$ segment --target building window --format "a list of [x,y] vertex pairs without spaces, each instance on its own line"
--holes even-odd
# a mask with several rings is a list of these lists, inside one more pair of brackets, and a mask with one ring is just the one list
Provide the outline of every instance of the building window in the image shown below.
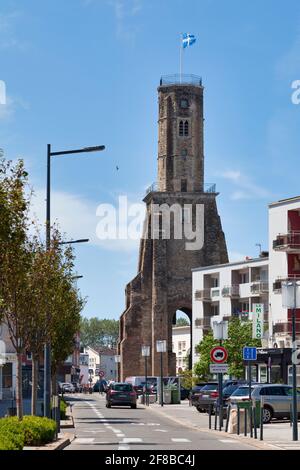
[[184,136],[188,136],[189,134],[189,125],[188,121],[185,121],[184,124]]
[[182,120],[179,122],[179,136],[183,136],[184,134],[184,124]]
[[182,179],[181,182],[181,192],[187,192],[187,181],[186,179]]
[[184,109],[188,108],[189,107],[189,103],[187,99],[181,99],[180,103],[180,107]]
[[188,153],[187,149],[182,149],[181,152],[181,156],[185,157],[189,154]]

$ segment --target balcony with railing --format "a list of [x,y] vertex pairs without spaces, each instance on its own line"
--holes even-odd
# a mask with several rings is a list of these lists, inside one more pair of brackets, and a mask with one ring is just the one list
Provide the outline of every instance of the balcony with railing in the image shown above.
[[276,251],[280,251],[292,253],[300,253],[300,232],[299,232],[294,231],[287,234],[279,234],[273,242],[273,249]]
[[222,296],[225,297],[229,297],[233,298],[235,297],[239,297],[239,285],[233,285],[229,286],[224,286],[222,289]]
[[[217,190],[216,189],[216,184],[214,183],[205,183],[203,186],[203,192],[206,193],[212,194],[216,194]],[[155,182],[146,188],[145,195],[146,196],[151,193],[153,192],[157,192],[159,191],[157,182]],[[164,192],[163,190],[162,192]]]
[[172,75],[166,75],[161,77],[160,82],[160,86],[181,85],[189,85],[202,87],[202,78],[199,76],[191,74],[174,74]]
[[204,301],[211,301],[211,290],[208,288],[207,288],[200,290],[196,290],[195,293],[195,300]]
[[[292,322],[290,321],[277,321],[273,326],[273,334],[277,334],[290,335],[292,334]],[[296,334],[299,334],[300,332],[300,321],[296,321]]]
[[289,275],[285,277],[280,277],[276,279],[273,283],[273,292],[276,293],[280,293],[282,288],[282,284],[283,282],[294,281],[300,281],[300,274],[296,274],[294,275]]
[[256,295],[258,296],[269,292],[268,282],[266,281],[254,281],[256,282],[252,282],[250,287],[251,293],[251,295]]
[[211,317],[208,317],[206,316],[202,318],[197,318],[195,321],[195,327],[206,329],[212,328],[211,327]]

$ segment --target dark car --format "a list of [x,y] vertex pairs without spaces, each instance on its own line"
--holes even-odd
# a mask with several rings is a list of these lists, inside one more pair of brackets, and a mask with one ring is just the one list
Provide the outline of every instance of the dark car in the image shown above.
[[[222,393],[223,397],[223,415],[225,418],[228,405],[228,401],[231,396],[241,385],[245,385],[247,382],[244,380],[229,380],[225,382],[224,381]],[[218,397],[215,403],[214,408],[219,407],[219,403],[220,403],[219,397]]]
[[198,397],[195,403],[195,404],[197,411],[202,412],[208,412],[211,406],[212,413],[213,411],[214,413],[216,399],[219,397],[218,387],[218,383],[212,383],[204,386],[199,392]]
[[198,402],[198,399],[200,395],[202,388],[207,385],[217,385],[217,382],[202,382],[204,383],[199,383],[195,385],[192,389],[190,393],[189,400],[190,398],[191,405],[196,406],[197,406]]
[[133,409],[137,408],[136,403],[137,395],[133,388],[132,384],[126,383],[112,383],[108,389],[106,395],[106,407],[111,409],[111,406],[129,406]]
[[[138,396],[142,395],[146,390],[146,384],[145,382],[141,382],[141,384],[137,386],[133,386],[134,389]],[[156,393],[154,390],[154,385],[150,383],[147,383],[147,393],[149,394]]]
[[187,389],[181,386],[180,389],[180,399],[182,400],[189,399],[191,391],[190,389]]

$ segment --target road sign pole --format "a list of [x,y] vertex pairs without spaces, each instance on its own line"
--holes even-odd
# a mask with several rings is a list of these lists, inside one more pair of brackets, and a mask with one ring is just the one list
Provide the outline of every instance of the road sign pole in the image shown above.
[[221,431],[223,426],[223,374],[221,373],[218,374],[219,388],[219,431]]

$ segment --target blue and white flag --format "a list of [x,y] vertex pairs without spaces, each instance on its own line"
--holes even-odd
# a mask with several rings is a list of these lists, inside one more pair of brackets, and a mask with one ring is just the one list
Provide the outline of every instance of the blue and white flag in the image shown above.
[[184,33],[182,36],[182,47],[184,48],[188,47],[192,45],[196,42],[196,39],[194,35],[188,33]]

